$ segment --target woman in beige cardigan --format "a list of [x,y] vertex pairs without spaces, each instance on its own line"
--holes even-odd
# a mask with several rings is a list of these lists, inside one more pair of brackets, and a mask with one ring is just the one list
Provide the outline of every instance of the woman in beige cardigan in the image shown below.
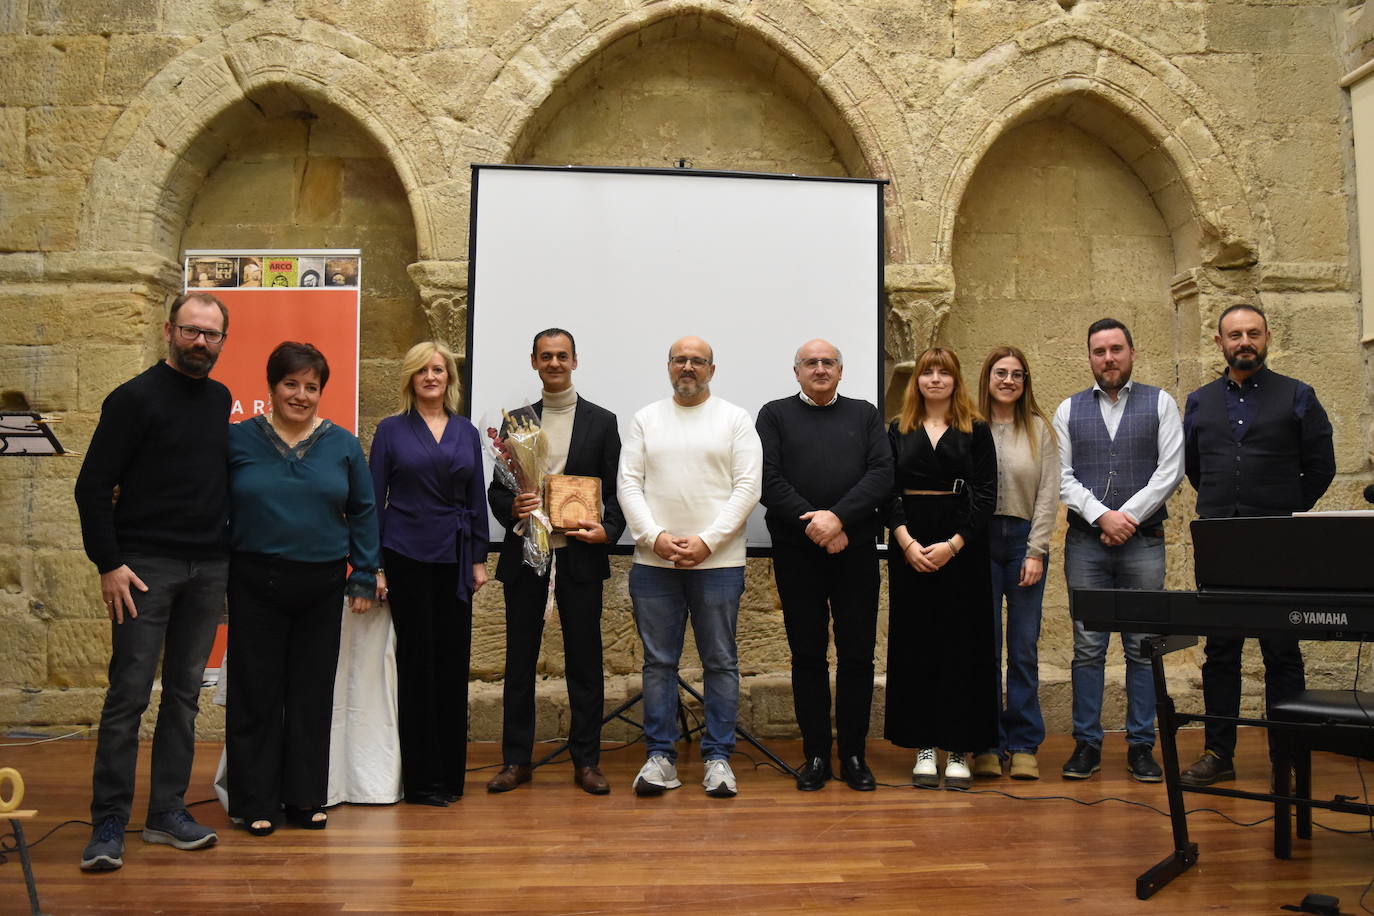
[[[1030,369],[1024,353],[1014,346],[996,347],[984,361],[979,382],[979,407],[992,429],[997,452],[998,476],[997,506],[989,528],[998,667],[1000,673],[1003,635],[1005,631],[1007,668],[1005,701],[1000,720],[1000,747],[975,756],[973,776],[987,778],[1001,777],[1002,757],[1010,755],[1010,777],[1017,779],[1038,779],[1037,751],[1046,734],[1038,698],[1038,642],[1050,535],[1057,507],[1059,463],[1054,431],[1034,398]],[[1006,609],[1006,627],[1001,626],[1004,597]]]

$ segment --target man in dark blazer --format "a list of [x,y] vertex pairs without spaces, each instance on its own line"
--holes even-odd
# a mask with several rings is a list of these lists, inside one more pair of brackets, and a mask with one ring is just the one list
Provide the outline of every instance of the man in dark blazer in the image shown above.
[[[542,381],[542,397],[533,406],[549,445],[549,472],[600,478],[603,505],[601,522],[586,519],[579,530],[550,537],[555,556],[552,576],[564,642],[565,672],[571,712],[569,740],[576,784],[589,794],[604,795],[611,790],[598,765],[604,690],[601,629],[602,585],[610,574],[608,550],[619,538],[625,525],[616,494],[616,479],[621,445],[615,415],[577,395],[571,380],[577,363],[574,337],[566,330],[551,327],[534,336],[530,363]],[[530,515],[540,507],[540,493],[516,494],[494,479],[487,494],[494,518],[506,529],[495,577],[503,583],[506,609],[507,643],[503,699],[503,768],[486,785],[489,792],[507,792],[532,779],[531,758],[535,719],[535,676],[549,592],[550,573],[541,576],[523,562],[522,537]]]
[[[1222,311],[1215,340],[1228,366],[1219,378],[1188,395],[1184,418],[1186,475],[1197,492],[1197,512],[1200,517],[1280,516],[1311,509],[1333,480],[1335,467],[1332,426],[1311,385],[1269,370],[1265,365],[1270,335],[1265,315],[1256,305],[1236,304]],[[1210,715],[1237,717],[1240,711],[1243,637],[1212,637],[1207,637],[1202,675],[1205,712]],[[1266,706],[1306,687],[1303,660],[1297,639],[1262,636],[1259,641],[1265,668]],[[1236,778],[1233,763],[1237,734],[1235,723],[1207,721],[1204,754],[1179,776],[1185,785],[1204,786]]]

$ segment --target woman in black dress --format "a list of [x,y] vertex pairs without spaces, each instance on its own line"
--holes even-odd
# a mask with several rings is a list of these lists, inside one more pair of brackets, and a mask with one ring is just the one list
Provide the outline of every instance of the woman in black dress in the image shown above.
[[905,393],[901,413],[888,429],[895,465],[894,491],[886,509],[889,531],[889,619],[885,737],[898,746],[918,749],[912,782],[923,787],[939,785],[935,748],[946,749],[945,786],[963,788],[971,786],[970,755],[997,742],[999,705],[993,623],[989,612],[991,589],[987,529],[997,498],[997,462],[993,437],[963,388],[958,357],[952,350],[936,347],[920,355]]

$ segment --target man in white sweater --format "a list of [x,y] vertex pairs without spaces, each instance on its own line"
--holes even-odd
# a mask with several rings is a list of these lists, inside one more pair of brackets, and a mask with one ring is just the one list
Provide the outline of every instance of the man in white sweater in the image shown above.
[[629,585],[637,628],[644,646],[644,726],[647,760],[633,783],[638,795],[657,795],[681,785],[676,770],[678,668],[689,616],[703,668],[706,725],[701,744],[706,794],[718,797],[734,797],[738,788],[728,760],[734,749],[739,693],[736,626],[744,583],[745,523],[761,494],[762,447],[748,412],[709,393],[715,369],[712,348],[702,339],[687,336],[671,345],[667,368],[674,395],[637,411],[621,452],[618,490],[620,503],[636,547]]

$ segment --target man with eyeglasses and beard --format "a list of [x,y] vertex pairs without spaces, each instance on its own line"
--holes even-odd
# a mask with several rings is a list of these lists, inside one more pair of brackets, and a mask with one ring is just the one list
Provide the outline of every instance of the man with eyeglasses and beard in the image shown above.
[[100,573],[102,599],[112,625],[109,684],[101,717],[93,774],[92,836],[81,857],[82,870],[107,871],[122,867],[125,831],[133,801],[140,718],[148,705],[160,655],[162,694],[153,740],[151,784],[143,840],[192,850],[213,845],[218,836],[187,813],[184,798],[194,759],[194,726],[204,670],[223,607],[228,564],[227,513],[227,437],[231,395],[224,385],[207,377],[223,349],[229,317],[223,302],[207,292],[194,291],[176,298],[162,332],[168,347],[167,358],[117,388],[107,397],[76,483],[75,495],[86,553]]
[[676,769],[678,670],[687,621],[690,617],[703,670],[705,727],[700,747],[704,768],[703,789],[712,797],[733,797],[737,783],[728,761],[734,749],[739,695],[736,625],[744,582],[746,520],[761,496],[762,447],[748,412],[711,394],[710,383],[716,370],[711,346],[698,337],[684,337],[671,345],[667,367],[674,394],[636,412],[621,452],[618,489],[620,505],[636,547],[629,585],[636,625],[644,647],[643,682],[646,759],[633,784],[636,794],[650,797],[681,786]]
[[[1250,304],[1236,304],[1222,311],[1215,340],[1228,366],[1218,378],[1189,394],[1184,412],[1185,473],[1197,492],[1197,513],[1202,518],[1280,516],[1311,509],[1330,484],[1335,474],[1332,426],[1311,385],[1272,371],[1265,365],[1270,335],[1264,311]],[[1243,637],[1207,637],[1202,673],[1205,711],[1210,715],[1235,717],[1240,713]],[[1266,707],[1306,687],[1303,660],[1296,638],[1259,637],[1265,668]],[[1207,721],[1204,754],[1181,774],[1181,782],[1196,787],[1236,778],[1233,761],[1238,731],[1234,723]]]

